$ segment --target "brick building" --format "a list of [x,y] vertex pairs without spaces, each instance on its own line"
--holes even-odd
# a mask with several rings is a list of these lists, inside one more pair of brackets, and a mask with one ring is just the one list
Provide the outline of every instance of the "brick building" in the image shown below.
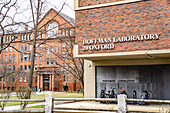
[[[72,76],[65,70],[66,66],[69,68],[69,65],[73,65],[70,59],[72,52],[71,44],[74,43],[75,34],[74,19],[64,14],[60,13],[58,14],[54,9],[50,9],[44,16],[40,21],[38,25],[39,29],[37,39],[37,46],[41,43],[43,44],[38,47],[37,48],[35,58],[35,68],[32,87],[38,89],[49,91],[62,91],[66,90],[71,91],[76,91],[76,79]],[[4,42],[7,43],[14,39],[14,36],[18,37],[11,43],[11,47],[6,48],[1,55],[2,60],[1,63],[5,69],[7,73],[15,72],[15,76],[7,76],[1,80],[1,89],[15,90],[18,87],[22,86],[27,87],[28,85],[28,76],[29,70],[31,66],[31,51],[33,46],[32,44],[34,35],[32,30],[28,30],[27,24],[25,27],[25,31],[11,33],[10,31],[5,35]],[[13,49],[16,48],[17,50]],[[16,51],[19,50],[20,52]],[[67,65],[64,64],[67,63]]]
[[170,99],[169,93],[170,93],[169,83],[170,77],[170,39],[169,35],[170,27],[170,14],[169,16],[170,8],[169,6],[170,2],[169,0],[97,0],[75,0],[75,5],[76,17],[75,19],[76,39],[74,47],[74,57],[81,58],[85,59],[84,72],[84,83],[85,87],[84,93],[85,97],[100,97],[101,90],[106,88],[107,89],[114,88],[117,95],[122,88],[128,93],[128,97],[132,97],[133,90],[137,90],[137,98],[140,98],[142,91],[146,90],[151,94],[150,98],[161,99]]

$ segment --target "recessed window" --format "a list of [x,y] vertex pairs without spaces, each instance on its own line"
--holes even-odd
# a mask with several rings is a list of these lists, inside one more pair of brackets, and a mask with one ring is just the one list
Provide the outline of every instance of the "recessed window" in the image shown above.
[[9,62],[11,62],[11,55],[9,55]]
[[46,65],[49,65],[49,58],[46,58]]
[[53,65],[53,58],[51,58],[51,65]]
[[15,62],[15,54],[13,54],[13,62]]
[[53,36],[57,36],[58,34],[58,25],[54,22],[53,22],[49,24],[47,28],[47,38],[52,38]]
[[[14,44],[13,48],[13,52],[16,52],[16,46]],[[15,48],[15,49],[14,50],[14,48]]]
[[7,55],[5,55],[5,62],[7,62]]
[[39,53],[39,61],[42,61],[42,53]]
[[49,47],[47,47],[46,50],[46,54],[49,54]]
[[20,45],[20,51],[23,51],[23,45]]
[[25,45],[25,51],[27,51],[27,45]]
[[63,51],[62,54],[62,59],[65,60],[65,51]]
[[20,54],[20,62],[24,61],[23,60],[23,54]]
[[24,54],[24,61],[27,62],[27,54]]

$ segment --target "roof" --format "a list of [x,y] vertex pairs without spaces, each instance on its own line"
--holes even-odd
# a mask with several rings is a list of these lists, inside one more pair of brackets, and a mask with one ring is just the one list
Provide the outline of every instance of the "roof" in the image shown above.
[[[60,16],[73,26],[75,26],[75,19],[74,19],[63,13],[59,13],[58,15]],[[5,35],[19,34],[26,33],[31,33],[32,31],[33,30],[29,30],[25,31],[16,31],[10,32],[6,32]],[[39,22],[40,23],[52,9],[54,11],[57,13],[59,12],[55,11],[52,7],[43,17]],[[1,32],[0,35],[2,34]]]

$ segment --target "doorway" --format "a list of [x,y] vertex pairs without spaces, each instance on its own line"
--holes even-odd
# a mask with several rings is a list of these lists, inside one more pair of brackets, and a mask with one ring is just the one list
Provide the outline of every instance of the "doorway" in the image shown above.
[[43,91],[49,91],[49,84],[50,78],[49,74],[45,74],[47,75],[43,75]]

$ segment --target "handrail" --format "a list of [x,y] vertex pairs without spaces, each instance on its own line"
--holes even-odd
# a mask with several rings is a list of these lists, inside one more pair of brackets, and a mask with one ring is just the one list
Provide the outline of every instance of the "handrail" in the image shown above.
[[53,98],[53,101],[117,101],[117,99],[115,98]]
[[126,99],[126,101],[133,102],[140,102],[153,103],[163,103],[170,104],[170,100],[158,100],[144,99]]
[[7,102],[19,102],[17,101],[22,102],[45,102],[45,99],[0,99],[0,101]]

